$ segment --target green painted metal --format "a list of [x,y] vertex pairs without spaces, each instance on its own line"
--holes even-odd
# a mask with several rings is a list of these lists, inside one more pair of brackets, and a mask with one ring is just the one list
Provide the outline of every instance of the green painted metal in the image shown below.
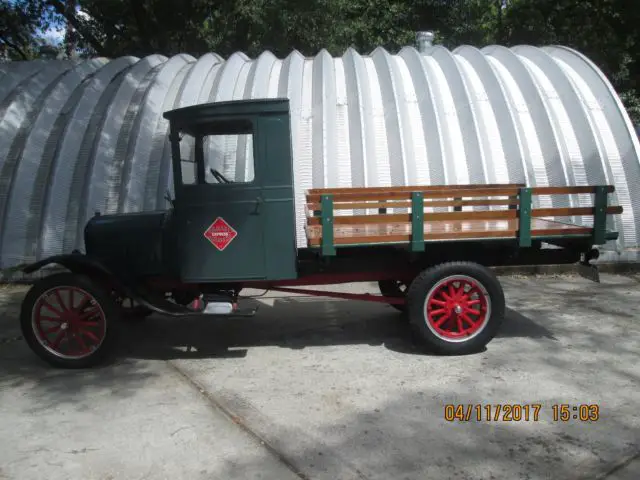
[[518,230],[518,239],[520,247],[529,247],[532,245],[531,226],[532,195],[532,188],[519,188],[519,206],[518,217],[519,221]]
[[322,254],[325,256],[334,256],[336,253],[336,249],[334,243],[334,226],[333,195],[329,194],[321,196],[321,209],[322,215],[321,219],[322,231]]
[[280,280],[297,278],[296,224],[293,179],[293,167],[290,137],[290,123],[288,113],[269,112],[260,116],[258,132],[261,153],[259,160],[264,165],[262,193],[264,213],[260,213],[263,219],[262,227],[265,243],[264,247],[266,256],[266,278],[270,280]]
[[132,274],[141,275],[161,275],[165,273],[166,263],[162,262],[166,258],[163,254],[163,229],[166,222],[166,212],[160,211],[134,212],[123,214],[103,215],[95,216],[88,221],[84,228],[85,250],[94,258],[98,259],[113,272],[125,277]]
[[[221,117],[245,117],[257,115],[267,115],[272,114],[289,116],[289,99],[278,99],[239,100],[201,104],[175,109],[164,113],[163,117],[169,121],[175,131],[181,131],[195,136],[199,133],[210,133],[216,130],[216,125]],[[226,133],[223,126],[222,131]]]
[[608,200],[608,195],[606,186],[598,186],[595,191],[594,206],[593,241],[594,245],[600,245],[606,243],[606,225],[607,217],[606,212]]
[[[197,175],[194,183],[184,183],[179,176],[175,182],[175,198],[171,221],[167,223],[167,237],[172,239],[172,259],[174,272],[183,282],[202,282],[293,279],[297,277],[297,265],[292,156],[290,138],[289,104],[284,100],[260,100],[206,104],[166,112],[164,116],[171,121],[171,131],[181,133],[171,137],[172,142],[178,142],[181,135],[191,135],[195,137]],[[245,161],[253,161],[253,178],[246,182],[218,183],[205,178],[209,163],[199,146],[201,137],[217,134],[230,135],[239,134],[252,136],[252,154]],[[204,234],[216,220],[223,229],[233,229],[235,236],[226,246],[217,249]],[[174,171],[181,169],[180,149],[174,145],[173,152]]]
[[416,252],[420,252],[425,250],[424,227],[424,198],[422,192],[411,192],[412,211],[411,220],[412,220],[411,237],[411,251]]

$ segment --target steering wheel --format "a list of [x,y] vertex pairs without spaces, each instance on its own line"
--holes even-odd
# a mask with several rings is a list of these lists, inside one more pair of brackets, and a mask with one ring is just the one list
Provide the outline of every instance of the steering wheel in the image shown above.
[[223,174],[216,170],[210,167],[210,171],[213,176],[217,179],[219,183],[225,183],[227,184],[231,183]]

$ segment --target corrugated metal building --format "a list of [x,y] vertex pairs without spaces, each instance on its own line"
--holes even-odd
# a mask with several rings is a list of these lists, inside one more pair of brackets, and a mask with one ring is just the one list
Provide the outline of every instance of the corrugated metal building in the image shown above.
[[[254,60],[239,52],[226,59],[212,53],[197,59],[188,55],[94,59],[75,64],[68,61],[11,62],[0,65],[0,269],[81,247],[83,226],[96,210],[106,213],[166,208],[165,193],[171,184],[170,155],[163,111],[202,102],[286,96],[291,100],[293,145],[298,200],[309,187],[521,182],[534,186],[614,183],[618,191],[612,199],[626,208],[617,226],[622,235],[607,260],[635,260],[640,230],[640,203],[633,189],[640,178],[638,137],[616,93],[598,68],[581,54],[563,47],[487,47],[481,50],[466,45],[451,51],[439,46],[406,47],[395,56],[380,48],[367,57],[349,49],[342,57],[333,58],[325,51],[310,59],[295,52],[280,60],[267,51]],[[304,232],[300,221],[298,244],[304,245]],[[305,212],[298,201],[298,216],[301,221]],[[589,196],[578,201],[588,205]]]

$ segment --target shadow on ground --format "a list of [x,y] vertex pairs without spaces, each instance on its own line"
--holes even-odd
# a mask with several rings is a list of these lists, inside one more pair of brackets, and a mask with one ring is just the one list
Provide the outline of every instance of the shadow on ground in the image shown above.
[[[268,418],[246,406],[244,401],[227,400],[226,406],[238,415],[238,421],[245,421],[276,450],[283,452],[294,471],[304,474],[303,478],[330,479],[399,479],[452,478],[463,480],[480,479],[538,479],[589,480],[601,478],[637,452],[638,429],[631,429],[622,417],[610,418],[589,424],[553,422],[551,403],[544,402],[536,421],[523,422],[487,421],[447,421],[444,417],[444,405],[459,398],[459,386],[428,386],[419,392],[405,392],[395,399],[369,409],[359,408],[335,422],[323,421],[320,426],[310,429],[308,424],[297,425],[290,421],[285,425]],[[252,465],[250,459],[240,458],[228,462],[224,471],[216,472],[218,478],[237,478],[248,468],[256,469],[260,465]],[[487,399],[468,391],[464,395],[464,405],[487,405]],[[310,404],[307,415],[316,416]]]
[[[258,315],[249,319],[173,319],[157,316],[124,326],[116,360],[104,368],[81,372],[55,371],[39,362],[20,340],[0,344],[0,377],[5,391],[28,384],[27,395],[38,397],[37,408],[46,408],[93,395],[132,396],[154,374],[146,360],[169,360],[235,416],[233,421],[247,426],[309,478],[561,478],[594,478],[594,471],[607,472],[620,458],[636,449],[640,435],[638,405],[637,341],[640,329],[633,319],[640,317],[640,289],[636,282],[617,278],[598,285],[579,280],[504,279],[509,307],[504,328],[485,354],[459,359],[427,359],[398,313],[392,307],[371,303],[327,300],[306,297],[262,298]],[[444,404],[480,405],[504,403],[545,403],[543,422],[447,422],[443,417]],[[600,404],[603,418],[595,423],[552,421],[551,405],[570,402]],[[260,471],[260,459],[241,454],[227,458],[223,468],[208,472],[211,478],[242,478],[245,471]],[[10,338],[16,331],[19,292],[0,307],[0,337]],[[314,347],[357,345],[384,347],[371,349],[324,349],[306,356],[258,348],[267,347],[300,350]]]
[[[154,374],[136,360],[158,360],[212,358],[244,358],[250,348],[270,346],[297,350],[312,347],[348,345],[382,346],[392,351],[408,355],[426,355],[419,340],[411,330],[401,314],[391,307],[373,303],[326,300],[305,296],[273,298],[269,306],[261,302],[256,317],[231,319],[219,318],[190,318],[176,319],[155,315],[139,323],[129,323],[121,325],[117,349],[105,365],[88,370],[68,371],[53,369],[38,358],[30,351],[21,336],[18,320],[20,303],[26,289],[5,289],[0,307],[0,380],[5,389],[31,384],[31,393],[38,396],[44,405],[72,401],[92,390],[107,388],[113,393],[122,396],[132,395],[144,380]],[[508,308],[506,321],[499,337],[553,338],[552,333],[542,325]],[[246,302],[256,304],[255,299]]]
[[120,397],[132,396],[144,381],[153,374],[143,364],[124,358],[114,356],[111,361],[103,366],[88,370],[73,371],[54,369],[42,361],[31,352],[22,337],[19,325],[19,315],[20,303],[26,291],[25,288],[3,287],[0,291],[0,387],[8,391],[13,388],[26,388],[33,403],[44,409],[69,402],[73,403],[97,392],[107,393]]
[[[256,316],[249,318],[188,318],[176,319],[157,316],[149,318],[140,324],[128,324],[126,336],[121,343],[121,355],[131,358],[158,359],[215,358],[243,358],[249,348],[270,346],[293,349],[303,349],[309,347],[352,345],[382,346],[394,352],[412,355],[427,355],[420,341],[401,314],[391,307],[372,303],[323,300],[316,297],[296,297],[292,298],[275,298],[271,305],[259,304]],[[552,333],[542,325],[508,308],[504,325],[498,337],[554,338]]]

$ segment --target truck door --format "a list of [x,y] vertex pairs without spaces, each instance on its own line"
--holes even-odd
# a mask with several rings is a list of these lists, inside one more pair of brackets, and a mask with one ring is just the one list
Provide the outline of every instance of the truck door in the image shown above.
[[266,223],[264,217],[263,178],[264,174],[261,162],[256,161],[257,146],[255,140],[256,121],[252,118],[234,119],[222,118],[207,126],[206,134],[197,134],[188,141],[183,138],[180,144],[180,155],[188,161],[182,161],[181,182],[176,182],[174,237],[178,257],[172,262],[177,268],[183,282],[201,282],[263,279],[267,276],[264,235]]

